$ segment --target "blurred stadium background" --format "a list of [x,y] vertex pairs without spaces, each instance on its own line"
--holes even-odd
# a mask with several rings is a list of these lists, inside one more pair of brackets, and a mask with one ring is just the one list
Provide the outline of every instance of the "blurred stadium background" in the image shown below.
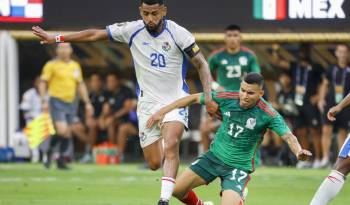
[[[128,138],[125,156],[121,164],[120,159],[108,160],[100,156],[105,151],[110,155],[115,155],[115,147],[109,148],[97,147],[106,140],[102,135],[94,150],[92,160],[82,161],[85,145],[83,141],[73,137],[67,159],[74,162],[73,169],[67,173],[55,170],[47,171],[41,166],[42,154],[30,149],[24,132],[25,124],[23,113],[20,108],[21,97],[25,91],[32,87],[34,79],[39,76],[44,64],[55,56],[54,46],[40,44],[30,31],[33,25],[38,25],[54,33],[63,33],[89,28],[103,28],[107,25],[117,22],[129,21],[138,19],[138,1],[104,1],[62,0],[58,1],[40,0],[0,0],[0,205],[37,204],[86,204],[105,205],[152,204],[158,197],[160,172],[153,173],[143,168],[142,150],[136,137]],[[194,33],[200,47],[206,57],[213,51],[224,46],[224,28],[230,24],[236,24],[242,27],[243,45],[255,52],[267,83],[269,101],[275,101],[280,70],[276,64],[272,51],[277,48],[280,56],[286,61],[298,61],[297,53],[300,43],[310,43],[312,47],[311,54],[313,61],[321,64],[325,70],[337,62],[334,52],[337,43],[350,43],[350,0],[195,0],[189,1],[167,0],[168,18],[174,20]],[[268,205],[295,205],[308,204],[316,189],[329,171],[330,165],[323,169],[295,169],[295,160],[290,158],[276,159],[280,149],[273,142],[265,144],[263,164],[255,173],[249,187],[250,192],[246,204]],[[117,71],[129,87],[134,89],[135,79],[131,58],[127,45],[106,42],[96,43],[73,43],[74,52],[73,59],[81,64],[84,77],[87,81],[93,73],[106,74],[111,70]],[[182,168],[202,151],[199,134],[200,114],[200,107],[193,106],[190,112],[190,131],[181,143]],[[219,203],[218,184],[214,183],[205,188],[200,189],[199,195]],[[199,78],[195,69],[189,69],[187,79],[192,93],[201,91]],[[330,204],[337,205],[350,204],[349,192],[350,187],[348,183],[338,198]],[[333,162],[338,148],[333,144],[331,153]],[[99,166],[95,164],[112,164],[109,166]],[[173,204],[180,204],[174,200]]]

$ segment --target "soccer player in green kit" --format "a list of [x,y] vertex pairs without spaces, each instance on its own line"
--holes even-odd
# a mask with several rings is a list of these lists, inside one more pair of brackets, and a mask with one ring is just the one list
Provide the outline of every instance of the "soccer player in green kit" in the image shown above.
[[[230,25],[226,27],[224,35],[225,47],[224,47],[213,52],[209,55],[208,61],[212,77],[217,80],[212,82],[212,89],[218,91],[239,91],[240,86],[242,78],[246,74],[252,72],[260,73],[260,69],[254,52],[245,47],[241,45],[241,28],[237,25]],[[209,117],[207,114],[201,121],[200,131],[201,135],[201,141],[203,146],[203,150],[207,151],[211,142],[210,138],[210,134],[216,131],[220,125],[220,122]]]
[[[238,205],[243,204],[242,198],[244,189],[250,179],[249,174],[254,171],[254,156],[259,146],[266,129],[270,129],[278,134],[289,146],[299,160],[306,160],[313,155],[310,151],[302,149],[296,138],[291,132],[279,113],[274,110],[271,105],[262,98],[263,94],[263,77],[257,73],[249,73],[245,77],[241,84],[240,92],[212,92],[213,100],[219,104],[223,121],[208,152],[201,156],[187,169],[176,179],[176,184],[173,195],[185,204],[190,205],[203,205],[203,203],[191,189],[203,185],[208,184],[218,177],[221,179],[221,192],[222,194],[221,205]],[[147,126],[152,127],[156,122],[160,127],[164,115],[174,109],[187,106],[194,103],[204,103],[203,93],[188,96],[162,108],[149,119]]]

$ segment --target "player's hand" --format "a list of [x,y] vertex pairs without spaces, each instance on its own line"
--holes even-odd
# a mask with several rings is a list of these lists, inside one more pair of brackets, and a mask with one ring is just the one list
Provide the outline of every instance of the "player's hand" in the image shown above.
[[326,101],[324,100],[319,100],[317,104],[318,108],[322,114],[323,112],[324,114],[324,108],[326,104]]
[[41,106],[42,110],[42,112],[47,113],[49,112],[49,105],[47,101],[43,101]]
[[338,113],[342,110],[341,107],[337,106],[339,105],[333,107],[328,111],[327,116],[330,121],[335,121],[336,119],[335,117],[337,113]]
[[90,117],[93,116],[94,112],[94,108],[92,104],[90,103],[86,103],[85,105],[85,109],[86,115]]
[[40,38],[41,41],[39,42],[42,44],[51,44],[56,42],[55,37],[56,36],[48,33],[44,30],[38,26],[33,26],[32,28],[33,34]]
[[214,117],[220,120],[222,120],[221,112],[220,112],[218,104],[214,101],[212,100],[210,101],[209,101],[205,103],[206,107],[206,109],[208,113],[211,117]]
[[305,161],[309,160],[312,156],[312,153],[308,150],[302,149],[302,151],[301,149],[297,155],[297,159],[301,161]]
[[158,123],[158,125],[160,128],[163,121],[163,119],[165,115],[159,111],[158,111],[149,118],[146,124],[146,128],[148,128],[148,129],[152,127],[155,123]]

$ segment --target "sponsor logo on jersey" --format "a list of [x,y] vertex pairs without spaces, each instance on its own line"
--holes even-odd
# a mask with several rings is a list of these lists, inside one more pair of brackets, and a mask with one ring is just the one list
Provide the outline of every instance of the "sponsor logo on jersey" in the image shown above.
[[248,64],[248,60],[247,57],[243,56],[239,58],[239,61],[240,65],[245,66]]
[[141,44],[146,46],[151,44],[147,42],[144,42]]
[[228,117],[230,117],[230,112],[225,112],[224,115]]
[[252,130],[255,128],[256,122],[256,118],[249,118],[246,123],[246,126],[245,127]]
[[164,42],[162,46],[162,49],[165,51],[169,51],[171,48],[171,46],[169,42]]
[[223,65],[227,65],[228,64],[228,60],[224,59],[221,61],[222,66]]

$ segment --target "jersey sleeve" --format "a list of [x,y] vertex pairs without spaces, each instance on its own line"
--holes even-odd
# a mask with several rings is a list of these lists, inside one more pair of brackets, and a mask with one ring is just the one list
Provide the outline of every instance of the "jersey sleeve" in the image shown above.
[[[219,106],[224,104],[225,101],[233,99],[238,98],[238,92],[218,92],[215,91],[211,92],[211,93],[213,101],[215,101]],[[201,93],[200,98],[200,104],[203,104],[204,106],[205,102],[204,93]]]
[[130,39],[131,39],[132,35],[138,32],[144,28],[144,25],[142,24],[138,21],[134,21],[130,22],[127,22],[117,23],[107,26],[106,29],[110,40],[125,43],[129,43]]
[[255,55],[252,55],[251,54],[250,59],[249,63],[251,72],[261,73],[261,71],[260,67],[258,63],[257,57]]
[[51,62],[49,62],[45,64],[43,68],[42,73],[40,77],[42,80],[46,81],[50,81],[51,77],[52,79],[53,71],[53,67]]
[[208,58],[208,62],[211,74],[214,75],[214,74],[218,67],[216,56],[217,55],[213,55]]
[[268,128],[275,132],[275,133],[281,137],[286,134],[291,132],[289,128],[285,122],[282,116],[278,113],[271,119],[271,120],[268,125]]
[[200,50],[197,44],[196,44],[194,36],[186,29],[185,28],[178,25],[173,22],[170,23],[174,24],[170,27],[170,32],[171,32],[176,43],[179,48],[191,58],[195,56]]

